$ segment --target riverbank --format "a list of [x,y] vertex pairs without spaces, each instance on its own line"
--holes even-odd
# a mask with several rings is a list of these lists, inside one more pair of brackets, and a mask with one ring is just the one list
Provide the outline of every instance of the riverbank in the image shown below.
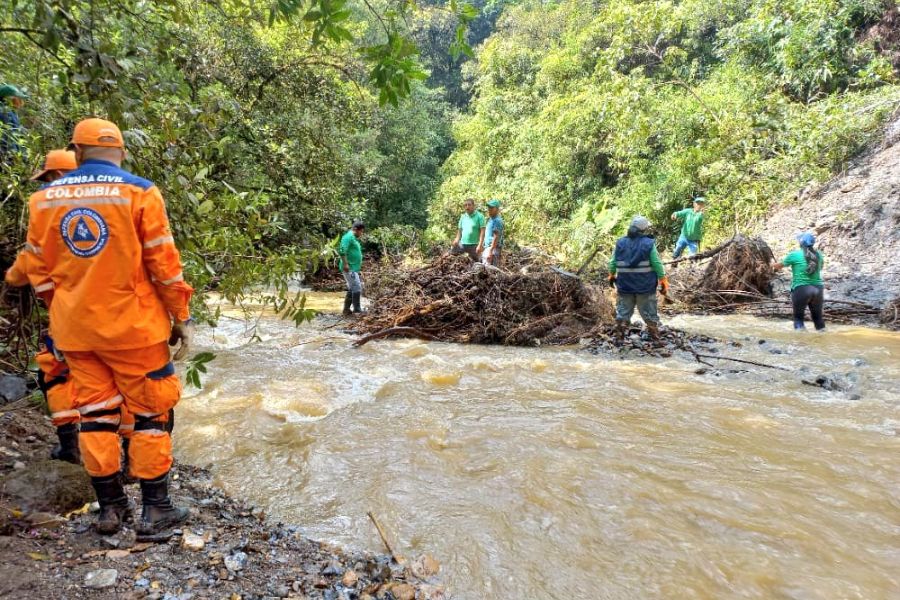
[[[0,414],[0,590],[0,598],[182,600],[212,598],[248,599],[287,598],[343,600],[391,599],[398,600],[440,600],[450,597],[434,578],[439,566],[431,557],[418,559],[408,569],[398,565],[386,555],[350,551],[304,538],[295,527],[268,520],[265,511],[234,499],[217,488],[210,471],[178,463],[173,470],[172,494],[176,502],[191,508],[192,516],[188,524],[167,542],[158,544],[136,543],[131,527],[112,537],[101,537],[92,530],[94,515],[84,501],[93,499],[87,478],[79,468],[46,458],[56,434],[39,409],[20,403]],[[137,485],[127,487],[130,495],[138,501]]]

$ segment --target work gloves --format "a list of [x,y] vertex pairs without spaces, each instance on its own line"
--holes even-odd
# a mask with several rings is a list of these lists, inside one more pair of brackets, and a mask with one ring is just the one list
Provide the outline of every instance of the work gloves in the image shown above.
[[659,280],[659,290],[661,294],[665,296],[668,295],[669,287],[669,282],[666,275]]
[[616,284],[616,276],[613,272],[608,275],[608,282],[610,286],[610,287],[615,288]]
[[173,360],[178,361],[185,357],[188,353],[193,339],[194,327],[192,319],[182,322],[177,322],[173,325],[168,343],[171,346],[175,346],[180,341],[179,345],[173,356]]

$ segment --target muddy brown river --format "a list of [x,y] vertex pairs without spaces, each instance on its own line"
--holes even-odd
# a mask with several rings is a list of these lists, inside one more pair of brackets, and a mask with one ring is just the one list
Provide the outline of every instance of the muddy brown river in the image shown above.
[[[224,317],[217,328],[200,332],[198,344],[217,353],[202,391],[189,391],[180,406],[175,449],[180,459],[211,468],[222,488],[266,508],[270,516],[299,525],[308,537],[381,552],[381,543],[365,513],[376,513],[406,557],[429,552],[441,561],[443,579],[456,599],[619,599],[672,598],[897,599],[900,590],[900,334],[834,325],[827,334],[794,334],[789,323],[738,317],[680,317],[668,324],[744,343],[743,348],[723,348],[722,354],[789,367],[789,373],[722,362],[720,372],[696,373],[701,366],[688,357],[624,360],[592,355],[576,349],[529,349],[454,345],[404,340],[374,342],[359,349],[349,348],[350,338],[320,321],[300,327],[267,316],[256,322]],[[832,391],[801,383],[824,373],[845,389]],[[335,307],[336,296],[312,295],[312,305]],[[262,340],[248,344],[252,332]]]

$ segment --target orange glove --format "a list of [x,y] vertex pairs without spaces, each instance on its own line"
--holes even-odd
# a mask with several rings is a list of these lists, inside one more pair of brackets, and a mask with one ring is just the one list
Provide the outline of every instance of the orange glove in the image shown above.
[[608,282],[610,286],[611,287],[615,288],[616,278],[616,274],[612,273],[611,272],[608,276]]
[[659,290],[662,295],[667,295],[669,290],[669,282],[667,276],[663,276],[659,281]]

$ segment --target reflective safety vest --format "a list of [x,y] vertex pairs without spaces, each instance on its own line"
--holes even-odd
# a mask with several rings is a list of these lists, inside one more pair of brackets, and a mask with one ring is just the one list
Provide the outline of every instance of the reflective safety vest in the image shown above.
[[616,262],[616,285],[618,293],[627,294],[643,294],[654,292],[659,279],[650,264],[650,255],[655,243],[654,239],[646,236],[634,237],[626,237],[619,238],[616,244],[614,257]]
[[50,308],[50,332],[58,348],[64,351],[135,349],[153,345],[169,338],[172,318],[185,321],[189,316],[188,304],[193,290],[184,281],[179,253],[175,246],[161,193],[154,184],[105,161],[87,160],[78,169],[47,185],[31,196],[27,243],[24,251],[30,254],[27,263],[29,280],[37,293],[53,293]]

